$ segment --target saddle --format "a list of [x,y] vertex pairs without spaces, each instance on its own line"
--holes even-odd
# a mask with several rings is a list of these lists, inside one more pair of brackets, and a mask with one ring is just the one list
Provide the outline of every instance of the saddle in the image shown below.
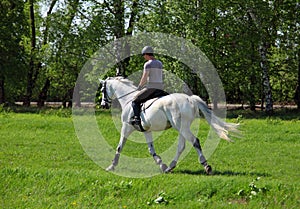
[[147,99],[149,100],[144,101],[146,102],[141,103],[141,111],[144,111],[144,113],[146,109],[150,107],[153,103],[162,97],[163,97],[170,94],[162,90],[156,90],[155,94],[151,96],[152,97]]
[[[160,91],[159,91],[146,101],[142,103],[141,104],[141,112],[144,112],[145,114],[146,109],[148,109],[153,103],[154,105],[154,102],[163,97],[170,94],[168,94],[168,93],[162,90]],[[133,124],[134,128],[139,131],[142,132],[146,131],[142,125],[143,124],[137,125]]]

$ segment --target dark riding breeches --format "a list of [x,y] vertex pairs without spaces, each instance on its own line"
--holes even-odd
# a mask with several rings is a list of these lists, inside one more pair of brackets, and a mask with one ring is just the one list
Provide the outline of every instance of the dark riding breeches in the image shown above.
[[168,93],[160,89],[150,88],[143,88],[134,98],[132,104],[133,109],[134,113],[134,116],[140,117],[140,112],[142,102],[143,103],[150,99],[162,96],[168,95]]

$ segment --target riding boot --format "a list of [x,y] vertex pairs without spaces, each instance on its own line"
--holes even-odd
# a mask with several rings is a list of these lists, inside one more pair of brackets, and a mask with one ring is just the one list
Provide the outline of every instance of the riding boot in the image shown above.
[[134,113],[134,117],[132,123],[134,123],[136,125],[141,125],[140,114],[140,104],[136,103],[137,102],[132,102],[133,111]]
[[130,121],[133,126],[139,131],[144,132],[145,130],[142,126],[140,116],[140,108],[141,110],[140,104],[133,102],[132,103],[132,104],[134,115],[133,119]]

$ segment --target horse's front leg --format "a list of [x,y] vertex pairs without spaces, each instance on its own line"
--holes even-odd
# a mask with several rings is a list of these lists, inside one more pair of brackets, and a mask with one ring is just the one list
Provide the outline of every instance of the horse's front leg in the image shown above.
[[115,156],[113,160],[111,165],[106,168],[107,171],[113,171],[118,164],[121,152],[126,142],[128,137],[134,130],[134,128],[133,127],[128,125],[127,123],[123,123],[121,131],[121,135],[119,143],[116,150]]
[[177,151],[175,156],[173,160],[170,164],[166,171],[167,173],[172,171],[176,166],[180,156],[184,150],[185,148],[185,138],[180,134],[179,133],[178,146]]
[[152,133],[150,132],[144,132],[144,134],[146,138],[146,140],[148,147],[149,152],[152,157],[153,155],[153,158],[156,164],[160,166],[160,169],[163,171],[161,172],[165,172],[167,168],[168,168],[166,164],[164,164],[160,156],[156,154],[155,149],[153,143]]

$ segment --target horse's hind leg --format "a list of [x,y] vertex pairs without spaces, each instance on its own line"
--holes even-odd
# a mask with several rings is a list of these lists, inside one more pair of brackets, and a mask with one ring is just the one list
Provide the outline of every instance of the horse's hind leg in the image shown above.
[[202,149],[200,145],[199,139],[195,137],[194,140],[194,141],[193,145],[197,152],[198,153],[199,161],[204,167],[205,170],[208,175],[211,175],[212,173],[212,169],[210,165],[208,165],[207,161],[203,154]]
[[189,129],[182,132],[182,133],[185,138],[192,143],[193,147],[196,149],[198,156],[199,161],[203,166],[207,174],[211,175],[212,173],[212,169],[210,165],[208,165],[207,161],[204,155],[203,154],[202,149],[200,145],[199,139],[193,135]]

